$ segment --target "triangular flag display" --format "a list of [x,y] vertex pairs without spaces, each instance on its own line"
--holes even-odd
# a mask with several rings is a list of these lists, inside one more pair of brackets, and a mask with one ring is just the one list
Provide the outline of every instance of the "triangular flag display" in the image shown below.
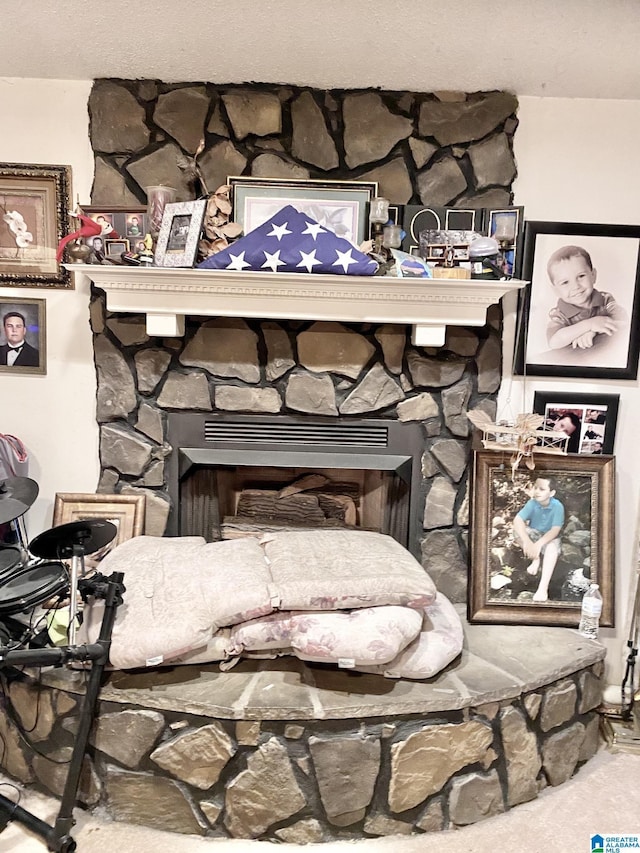
[[317,273],[360,275],[374,275],[379,265],[345,239],[339,237],[332,231],[320,225],[311,217],[298,211],[294,206],[287,205],[268,220],[222,251],[209,257],[197,266],[202,269],[213,269],[257,271]]

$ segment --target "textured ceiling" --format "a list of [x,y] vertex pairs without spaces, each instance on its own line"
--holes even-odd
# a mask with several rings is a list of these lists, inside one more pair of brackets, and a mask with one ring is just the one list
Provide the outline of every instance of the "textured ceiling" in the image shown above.
[[504,3],[473,0],[395,0],[377,4],[368,0],[226,0],[154,0],[91,2],[76,0],[23,0],[12,3],[0,3],[0,77],[91,79],[102,77],[159,79],[168,82],[210,81],[216,83],[266,82],[305,85],[323,88],[374,88],[422,91],[453,89],[468,91],[504,89],[519,95],[627,99],[640,98],[640,1],[632,0],[513,0]]

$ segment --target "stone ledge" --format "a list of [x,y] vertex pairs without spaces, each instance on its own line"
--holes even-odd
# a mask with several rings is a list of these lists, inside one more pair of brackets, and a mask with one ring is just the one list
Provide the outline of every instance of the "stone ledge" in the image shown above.
[[[422,681],[398,680],[340,670],[330,666],[307,664],[291,656],[272,660],[244,660],[228,672],[221,672],[217,665],[185,666],[152,670],[109,673],[101,693],[101,700],[125,704],[139,704],[156,710],[175,711],[232,720],[286,720],[345,719],[452,711],[515,698],[603,660],[606,651],[600,643],[581,637],[576,630],[558,627],[470,624],[464,621],[465,645],[461,656],[434,678]],[[51,669],[43,674],[44,684],[71,692],[84,692],[84,674],[62,669]]]

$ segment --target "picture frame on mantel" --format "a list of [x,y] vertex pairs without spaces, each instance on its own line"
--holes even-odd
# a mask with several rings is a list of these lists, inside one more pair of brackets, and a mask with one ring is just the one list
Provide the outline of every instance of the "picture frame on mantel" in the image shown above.
[[61,165],[0,164],[0,286],[13,287],[63,288],[72,289],[74,285],[70,273],[56,259],[57,248],[60,241],[70,230],[71,166]]
[[[489,450],[474,451],[473,466],[472,513],[468,613],[470,622],[564,626],[576,627],[579,623],[582,597],[590,582],[598,582],[603,598],[603,608],[600,625],[606,627],[614,626],[614,463],[615,457],[608,455],[581,456],[577,455],[535,454],[535,470],[520,468],[512,475],[508,454]],[[533,484],[539,477],[563,507],[564,520],[559,537],[559,552],[545,593],[544,563],[530,572],[532,560],[524,554],[514,530],[514,519],[533,498]]]
[[168,203],[164,209],[162,221],[155,252],[155,265],[163,267],[193,267],[196,259],[199,241],[201,233],[206,205],[206,199],[192,201]]
[[233,210],[232,215],[234,221],[241,225],[245,234],[260,226],[288,204],[311,217],[318,223],[358,246],[366,240],[369,234],[368,211],[369,202],[378,194],[378,182],[352,181],[301,180],[270,178],[259,178],[248,176],[229,176],[226,181],[231,188]]
[[590,224],[528,221],[525,226],[523,261],[523,277],[532,283],[520,295],[514,371],[517,375],[549,376],[603,379],[636,379],[640,344],[640,226]]
[[85,242],[95,249],[98,257],[94,257],[95,263],[100,262],[102,256],[118,258],[123,251],[130,251],[140,252],[144,250],[144,237],[149,231],[149,218],[145,207],[139,206],[118,207],[83,205],[82,212],[94,221],[101,225],[101,234],[94,237],[85,238]]

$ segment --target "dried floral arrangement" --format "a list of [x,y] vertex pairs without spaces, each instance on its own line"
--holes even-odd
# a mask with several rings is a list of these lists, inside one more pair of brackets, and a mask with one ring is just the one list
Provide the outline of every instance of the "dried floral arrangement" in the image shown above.
[[239,224],[231,220],[232,206],[230,195],[230,187],[226,184],[219,187],[214,192],[210,193],[197,159],[205,149],[205,142],[202,138],[192,158],[181,156],[176,162],[194,188],[196,198],[208,198],[203,224],[203,233],[198,246],[198,260],[201,261],[225,249],[243,234],[243,230]]

